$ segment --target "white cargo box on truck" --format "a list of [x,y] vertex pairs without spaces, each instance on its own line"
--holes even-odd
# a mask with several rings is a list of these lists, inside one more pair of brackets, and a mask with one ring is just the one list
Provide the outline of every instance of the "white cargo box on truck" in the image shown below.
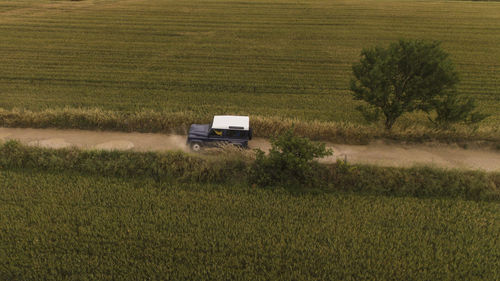
[[213,119],[212,125],[211,129],[222,129],[227,130],[231,129],[238,130],[243,130],[248,131],[250,127],[249,124],[249,117],[247,116],[242,116],[220,115],[216,115]]

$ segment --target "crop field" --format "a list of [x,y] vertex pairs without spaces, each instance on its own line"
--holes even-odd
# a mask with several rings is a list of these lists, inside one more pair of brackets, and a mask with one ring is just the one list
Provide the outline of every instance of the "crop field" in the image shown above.
[[[0,0],[0,126],[21,127],[48,127],[180,133],[193,122],[208,121],[213,114],[250,114],[257,136],[267,137],[293,126],[296,134],[320,140],[363,143],[375,137],[399,140],[500,140],[500,3],[487,1],[293,0]],[[180,152],[156,152],[82,151],[72,148],[57,150],[28,147],[12,141],[0,144],[0,280],[500,280],[500,234],[499,173],[447,170],[419,167],[404,169],[334,164],[318,167],[318,185],[309,189],[261,188],[248,181],[254,154],[193,155]],[[439,40],[454,61],[462,79],[458,90],[477,100],[480,111],[491,115],[477,127],[456,126],[453,130],[434,130],[422,113],[406,114],[391,133],[364,123],[348,90],[352,67],[363,47],[386,45],[401,38]]]
[[0,276],[7,280],[209,280],[463,280],[499,280],[500,268],[498,234],[500,230],[500,205],[496,202],[478,202],[455,199],[425,199],[344,194],[292,194],[285,191],[222,185],[160,184],[148,179],[124,179],[76,174],[8,170],[2,169],[0,175]]
[[[500,3],[470,1],[402,1],[316,0],[308,1],[272,0],[257,1],[101,0],[67,1],[28,0],[0,0],[0,108],[39,110],[59,108],[86,108],[131,113],[146,110],[189,113],[201,120],[215,114],[250,114],[255,116],[295,118],[299,120],[339,121],[359,124],[364,121],[354,108],[358,103],[352,100],[348,88],[352,64],[358,60],[361,48],[378,45],[385,46],[401,37],[442,41],[442,47],[449,53],[461,75],[460,92],[476,98],[481,111],[493,115],[482,122],[482,126],[498,128],[500,115]],[[419,114],[405,116],[401,122],[426,124],[426,118]]]

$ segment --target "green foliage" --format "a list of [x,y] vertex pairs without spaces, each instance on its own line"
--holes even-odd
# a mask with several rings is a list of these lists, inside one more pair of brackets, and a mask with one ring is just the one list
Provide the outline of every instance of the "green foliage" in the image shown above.
[[444,170],[427,167],[415,167],[406,169],[363,165],[349,165],[341,161],[335,165],[331,165],[329,174],[327,181],[337,189],[350,192],[398,196],[431,197],[456,197],[473,200],[500,201],[500,173],[485,173],[477,171]]
[[288,187],[307,186],[311,187],[318,185],[319,176],[318,171],[321,167],[314,159],[321,158],[332,154],[333,152],[325,147],[325,143],[312,143],[308,138],[299,137],[294,135],[293,129],[291,129],[271,140],[272,147],[267,156],[261,149],[257,150],[256,161],[252,164],[250,179],[251,182],[261,186],[284,186]]
[[374,123],[380,120],[382,112],[381,112],[380,108],[379,108],[372,106],[360,105],[356,107],[356,110],[360,112],[365,120],[370,123]]
[[485,119],[489,115],[478,112],[473,112],[476,107],[474,100],[471,98],[461,98],[454,94],[449,94],[434,100],[432,103],[432,108],[437,112],[434,118],[429,117],[430,120],[436,125],[441,128],[449,128],[452,123],[464,122],[468,124],[475,124]]
[[337,179],[338,177],[338,175],[345,175],[350,174],[356,171],[356,167],[351,165],[345,160],[337,159],[337,160],[334,166],[333,165],[334,168],[332,173]]
[[498,259],[500,207],[499,203],[465,201],[458,199],[423,199],[350,194],[293,194],[279,190],[253,189],[224,185],[158,183],[150,179],[114,178],[99,175],[87,176],[79,174],[0,170],[0,279],[5,280],[325,280],[498,280],[500,276]]
[[431,106],[428,101],[454,90],[455,85],[458,81],[458,76],[446,52],[441,49],[439,42],[428,42],[420,40],[401,40],[392,44],[386,49],[379,47],[362,49],[360,62],[353,65],[353,73],[354,77],[351,81],[351,89],[355,99],[364,101],[372,106],[380,109],[385,117],[385,129],[391,129],[395,121],[404,113],[420,110],[428,110]]

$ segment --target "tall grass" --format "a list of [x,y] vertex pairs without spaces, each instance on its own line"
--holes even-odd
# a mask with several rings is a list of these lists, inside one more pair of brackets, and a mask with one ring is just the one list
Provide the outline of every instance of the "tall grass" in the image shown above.
[[[298,119],[259,116],[251,115],[251,123],[256,137],[270,137],[288,130],[293,127],[296,134],[316,140],[328,141],[339,143],[362,144],[380,138],[407,141],[428,141],[433,140],[445,142],[474,141],[500,142],[500,127],[482,127],[476,128],[458,125],[448,130],[435,129],[416,124],[403,126],[397,125],[389,132],[385,131],[383,127],[340,122],[305,121]],[[210,123],[212,115],[198,115],[192,112],[170,112],[166,111],[158,112],[149,110],[129,113],[124,112],[108,111],[97,109],[79,109],[69,108],[34,111],[20,109],[8,110],[0,108],[0,126],[7,127],[60,128],[149,132],[175,133],[186,134],[191,123]]]
[[[236,151],[207,155],[195,155],[177,152],[156,153],[152,152],[100,151],[88,151],[75,149],[49,149],[25,146],[12,140],[0,145],[0,169],[26,169],[38,171],[64,172],[69,171],[79,172],[90,175],[102,175],[129,178],[149,178],[161,182],[202,183],[227,183],[247,186],[251,165],[255,159],[253,153]],[[389,168],[361,165],[349,166],[340,162],[335,165],[322,165],[314,172],[318,183],[314,190],[321,192],[338,191],[397,196],[432,197],[449,197],[475,200],[500,201],[500,174],[474,171],[447,170],[423,167],[407,168]],[[306,189],[298,189],[297,192],[310,191]]]
[[161,181],[194,182],[211,182],[216,183],[237,181],[244,173],[246,166],[245,161],[251,160],[227,154],[223,157],[215,157],[192,155],[181,152],[172,152],[160,153],[148,152],[144,153],[117,151],[85,151],[74,148],[57,150],[27,147],[13,141],[9,141],[4,144],[0,144],[0,168],[8,168],[29,169],[53,171],[75,171],[95,175],[104,175],[118,177],[142,177],[151,178]]

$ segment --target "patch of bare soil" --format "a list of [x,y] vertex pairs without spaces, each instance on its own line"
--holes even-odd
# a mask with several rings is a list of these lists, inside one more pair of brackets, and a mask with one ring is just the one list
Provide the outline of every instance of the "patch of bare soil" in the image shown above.
[[117,140],[113,141],[109,141],[95,145],[94,147],[95,149],[104,150],[127,150],[131,149],[135,146],[134,145],[131,141],[123,140]]
[[[326,163],[332,163],[339,159],[354,163],[370,164],[383,166],[408,167],[419,165],[427,165],[446,168],[468,169],[490,171],[500,171],[500,151],[491,149],[479,148],[464,149],[456,145],[449,145],[433,143],[427,144],[393,144],[381,142],[377,142],[366,145],[351,145],[327,143],[327,147],[334,149],[334,155],[320,161]],[[40,129],[0,128],[0,142],[12,139],[18,140],[25,144],[44,147],[61,148],[73,146],[85,149],[123,150],[142,151],[162,151],[173,150],[190,151],[186,144],[186,136],[144,133],[104,132],[100,131]],[[268,152],[271,146],[267,139],[257,138],[250,142],[250,148],[258,148]]]
[[59,13],[66,13],[70,11],[74,11],[81,10],[85,8],[93,7],[97,10],[108,9],[113,9],[119,6],[129,3],[138,3],[146,1],[144,0],[129,0],[113,1],[91,0],[82,0],[80,1],[42,1],[38,3],[35,2],[31,3],[25,3],[14,8],[3,11],[0,10],[0,23],[15,22],[21,22],[28,18],[36,18],[55,15]]
[[28,145],[37,146],[47,148],[57,148],[55,149],[66,148],[72,146],[72,144],[65,141],[65,139],[61,138],[52,138],[50,139],[38,140],[34,140],[29,142]]
[[328,163],[337,159],[346,159],[348,162],[357,163],[371,164],[383,166],[389,166],[410,167],[416,165],[426,165],[439,167],[465,169],[479,169],[487,171],[500,171],[500,152],[488,149],[464,149],[454,145],[432,144],[387,144],[379,142],[366,145],[328,145],[334,149],[334,155],[325,159]]

